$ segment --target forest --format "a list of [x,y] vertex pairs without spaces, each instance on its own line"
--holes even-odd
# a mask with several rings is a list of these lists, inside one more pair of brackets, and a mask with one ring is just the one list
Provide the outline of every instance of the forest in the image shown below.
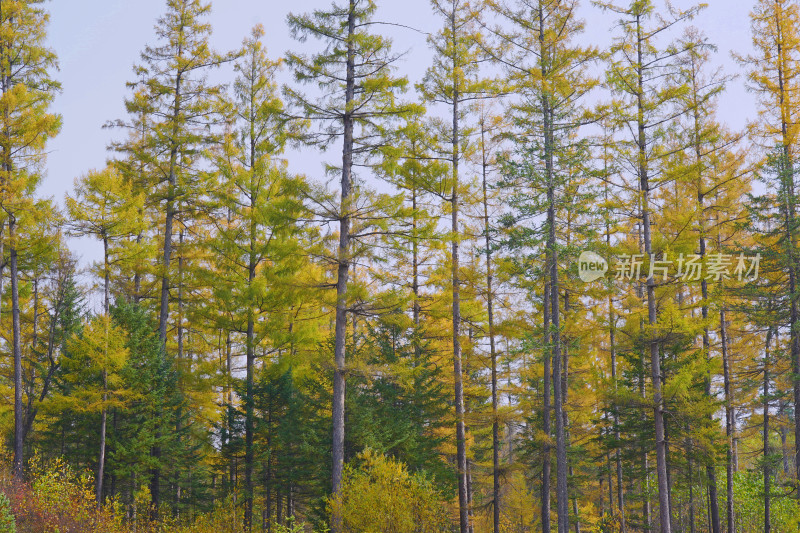
[[[284,25],[298,47],[293,51],[266,50],[263,27],[257,24],[236,50],[213,49],[209,0],[165,0],[154,36],[130,71],[122,117],[107,117],[111,139],[104,167],[85,170],[65,197],[52,197],[43,186],[49,144],[60,130],[58,50],[49,48],[46,0],[0,1],[0,533],[53,532],[610,533],[792,533],[800,528],[800,0],[749,0],[751,53],[718,49],[695,23],[706,4],[677,6],[657,0],[521,0],[430,0],[429,13],[439,30],[423,37],[432,60],[418,80],[400,74],[406,54],[382,31],[403,25],[379,18],[377,0],[321,0],[315,10],[289,14]],[[718,105],[735,76],[743,80],[758,106],[741,130],[727,125]],[[586,44],[586,9],[612,18],[610,47]],[[101,245],[97,261],[82,264],[73,246],[79,237]],[[294,173],[290,158],[320,159],[315,173]],[[719,56],[733,57],[734,70],[717,68]]]

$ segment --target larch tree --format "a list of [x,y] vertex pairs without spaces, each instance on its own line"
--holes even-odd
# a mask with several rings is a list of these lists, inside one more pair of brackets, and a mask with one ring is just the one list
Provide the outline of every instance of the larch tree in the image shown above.
[[460,264],[459,249],[463,236],[459,215],[465,186],[462,174],[468,142],[469,127],[467,123],[468,103],[491,96],[493,87],[488,80],[481,77],[479,66],[487,57],[481,45],[482,39],[478,16],[484,3],[467,0],[433,0],[431,4],[436,15],[442,19],[442,28],[429,38],[434,54],[433,65],[428,69],[420,86],[425,101],[444,106],[448,118],[441,121],[441,157],[449,160],[450,173],[437,187],[439,196],[449,204],[450,218],[450,263],[452,291],[451,313],[452,317],[452,342],[454,377],[454,399],[456,419],[456,464],[458,479],[459,521],[461,533],[466,533],[470,529],[467,469],[467,453],[461,337]]
[[[52,390],[55,374],[58,368],[57,332],[51,328],[57,325],[61,302],[63,285],[74,272],[75,263],[66,246],[61,227],[64,219],[52,199],[38,199],[28,198],[30,202],[25,210],[19,213],[16,243],[18,254],[19,311],[22,392],[23,400],[22,440],[24,447],[34,430],[34,423],[44,400]],[[12,340],[13,326],[7,333],[6,339]],[[9,371],[8,375],[12,376],[14,371]],[[8,357],[12,364],[15,359]]]
[[[305,15],[289,15],[288,22],[293,36],[302,42],[310,37],[320,40],[324,47],[322,51],[311,55],[291,52],[286,60],[299,84],[315,84],[320,93],[303,93],[300,88],[287,88],[287,96],[299,112],[317,126],[308,137],[308,141],[324,148],[341,141],[342,151],[341,166],[330,166],[330,170],[340,173],[339,196],[333,215],[338,223],[338,248],[334,262],[336,267],[335,282],[334,369],[332,411],[332,491],[335,498],[340,492],[344,465],[346,352],[349,277],[353,262],[352,227],[359,213],[353,168],[368,161],[373,150],[381,141],[381,128],[414,111],[415,106],[401,104],[396,98],[409,85],[405,78],[394,76],[393,69],[398,57],[391,52],[391,40],[371,32],[377,7],[373,0],[350,0],[340,4],[335,3],[327,10],[317,10]],[[332,516],[332,532],[340,533],[341,524],[338,515]]]
[[[204,21],[211,9],[210,3],[199,0],[168,0],[165,14],[159,18],[155,28],[160,43],[156,46],[147,46],[141,55],[142,64],[134,69],[139,81],[128,84],[135,92],[126,102],[126,108],[135,124],[131,125],[119,120],[116,125],[134,129],[143,128],[142,138],[116,149],[129,152],[151,170],[147,203],[161,210],[163,225],[159,227],[161,252],[159,262],[160,291],[158,309],[158,332],[163,345],[167,346],[170,311],[171,291],[174,285],[172,260],[175,228],[188,204],[203,196],[197,164],[203,149],[216,139],[210,128],[218,115],[216,105],[221,88],[207,81],[208,72],[233,57],[219,55],[208,45],[212,27]],[[152,472],[151,495],[156,513],[160,502],[161,471],[157,467]],[[156,446],[152,452],[157,458],[161,452]]]
[[32,206],[32,196],[42,176],[46,142],[60,131],[61,116],[50,112],[50,105],[61,86],[51,77],[58,64],[55,53],[46,46],[48,15],[41,0],[3,0],[0,4],[0,166],[0,204],[3,214],[3,226],[8,225],[7,244],[10,274],[12,325],[12,355],[14,363],[14,476],[22,478],[24,461],[23,456],[24,418],[22,398],[22,373],[18,249],[19,244],[17,232],[19,220]]
[[501,151],[502,132],[508,125],[504,119],[483,102],[479,102],[478,117],[480,135],[475,156],[480,169],[481,179],[481,195],[482,212],[478,216],[482,221],[482,227],[485,262],[486,333],[489,341],[492,436],[492,525],[494,533],[499,533],[501,513],[501,441],[500,390],[498,360],[499,353],[497,323],[497,279],[496,275],[497,267],[494,260],[494,253],[498,247],[495,223],[498,209],[496,204],[499,202],[495,180],[490,181],[498,166],[497,154]]
[[[252,528],[254,473],[254,383],[256,351],[270,331],[280,330],[278,323],[285,313],[283,293],[302,263],[298,220],[305,215],[302,200],[306,187],[304,180],[289,173],[283,155],[287,144],[299,132],[289,122],[274,79],[281,61],[270,61],[261,41],[264,29],[258,25],[244,43],[242,56],[235,64],[237,77],[233,85],[235,117],[232,130],[215,154],[215,164],[222,180],[210,197],[219,215],[210,245],[219,268],[214,272],[217,297],[230,300],[223,305],[233,311],[232,315],[243,319],[237,329],[245,332],[246,370],[244,396],[245,424],[245,528]],[[271,349],[282,348],[273,341]]]
[[[686,110],[678,136],[675,140],[677,150],[674,157],[682,161],[669,171],[674,175],[676,198],[685,195],[694,199],[694,205],[675,209],[688,213],[693,227],[691,232],[682,231],[675,240],[680,241],[688,236],[693,240],[686,243],[687,251],[697,250],[702,260],[708,262],[726,251],[726,246],[739,239],[736,229],[747,218],[741,207],[749,168],[743,164],[744,156],[736,147],[740,137],[729,132],[716,118],[719,98],[730,78],[710,69],[711,53],[714,49],[696,29],[688,28],[681,40],[685,49],[679,64],[677,79],[687,86],[679,104]],[[719,281],[710,281],[704,277],[700,282],[699,306],[703,324],[701,344],[705,360],[712,365],[712,332],[719,320],[721,342],[727,346],[725,289]],[[734,423],[731,401],[730,359],[726,349],[722,356],[725,411],[725,425],[728,442],[726,472],[728,529],[732,523],[733,503],[733,469],[731,453]],[[709,450],[710,460],[706,465],[710,525],[713,532],[718,533],[722,530],[718,504],[716,470],[713,450]],[[711,402],[714,397],[712,390],[713,375],[710,368],[704,380],[705,394]],[[718,423],[710,416],[705,425],[713,429]],[[718,317],[709,315],[714,308],[719,308]],[[691,288],[686,296],[691,297]]]
[[[610,111],[617,124],[629,126],[630,139],[620,139],[619,146],[635,170],[638,190],[643,252],[647,258],[654,259],[658,251],[653,249],[652,220],[652,192],[658,180],[660,149],[666,125],[684,111],[672,105],[677,97],[685,88],[682,84],[664,83],[664,77],[675,70],[675,62],[685,50],[680,50],[674,45],[659,47],[659,39],[665,38],[665,33],[691,18],[700,10],[699,6],[682,11],[671,7],[665,16],[658,16],[652,0],[633,1],[628,5],[619,5],[609,2],[594,2],[599,6],[618,15],[621,34],[616,38],[611,50],[613,55],[607,71],[608,83],[617,100]],[[656,299],[656,285],[653,275],[648,275],[645,285],[649,342],[647,343],[653,392],[653,405],[660,526],[661,533],[671,533],[670,492],[668,474],[660,348],[657,332],[658,314]]]
[[[781,372],[789,374],[789,383],[785,383],[793,388],[794,376],[792,370],[795,362],[791,352],[792,335],[789,327],[792,317],[792,279],[790,275],[796,242],[793,238],[798,229],[796,220],[791,216],[795,194],[795,167],[787,156],[784,146],[777,144],[757,170],[757,178],[762,186],[758,194],[754,193],[748,197],[749,229],[753,237],[753,248],[760,256],[759,279],[753,280],[742,293],[745,298],[748,317],[755,327],[774,335],[775,352],[787,351],[790,357],[788,368],[780,372],[777,357],[770,358],[768,347],[763,348],[763,360],[752,364],[762,367],[753,372],[763,372],[763,378],[764,432],[762,448],[763,474],[765,490],[769,489],[771,474],[769,468],[769,383],[770,365],[775,380]],[[770,499],[765,492],[764,511],[764,531],[770,531]],[[780,344],[779,337],[785,337],[784,346]]]
[[[546,441],[550,433],[550,363],[552,359],[552,381],[556,435],[556,485],[558,533],[566,533],[569,529],[568,474],[564,403],[566,392],[563,381],[561,324],[562,280],[559,265],[559,213],[568,202],[570,173],[575,166],[577,153],[581,152],[578,130],[586,120],[582,101],[598,82],[586,74],[588,65],[597,58],[597,52],[574,44],[574,38],[583,31],[583,22],[576,17],[577,2],[573,0],[551,2],[522,0],[517,2],[493,2],[493,6],[509,25],[496,30],[505,51],[499,58],[508,72],[511,87],[521,98],[509,106],[515,127],[511,134],[521,161],[512,163],[506,184],[518,183],[529,193],[515,194],[516,221],[529,220],[539,214],[540,206],[545,212],[545,224],[539,237],[545,249],[545,306],[544,403],[543,422]],[[550,531],[550,456],[549,443],[545,442],[541,509],[542,531]],[[533,196],[541,193],[547,197],[543,206]]]
[[[754,136],[769,155],[777,145],[783,151],[784,167],[792,171],[779,173],[790,181],[787,185],[785,235],[794,245],[786,248],[786,269],[788,277],[789,315],[789,339],[793,375],[793,399],[795,406],[800,405],[800,306],[798,300],[798,288],[800,269],[796,249],[797,241],[795,181],[795,166],[798,155],[800,95],[800,7],[795,0],[758,0],[751,13],[752,41],[755,55],[737,57],[740,63],[748,68],[747,76],[748,88],[758,95],[759,118],[753,125]],[[794,409],[795,446],[795,477],[800,481],[800,409]]]
[[[66,203],[70,217],[73,221],[72,230],[75,235],[88,235],[95,236],[101,240],[103,245],[103,261],[101,269],[101,275],[103,287],[103,325],[107,328],[110,324],[111,288],[111,266],[114,261],[112,246],[118,241],[130,234],[138,220],[138,215],[143,205],[143,196],[134,194],[129,183],[124,180],[121,175],[112,168],[108,168],[103,171],[90,173],[77,181],[74,196],[67,196]],[[106,450],[107,407],[103,405],[101,412],[101,423],[98,468],[96,478],[96,498],[99,504],[103,498],[103,485]],[[103,365],[103,386],[108,387],[108,372]],[[109,395],[105,392],[102,402],[107,402]],[[108,329],[104,334],[106,338],[106,349],[109,333]]]

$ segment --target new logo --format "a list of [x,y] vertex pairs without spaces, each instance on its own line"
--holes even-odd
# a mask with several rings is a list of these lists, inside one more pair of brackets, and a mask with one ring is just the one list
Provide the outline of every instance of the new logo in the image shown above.
[[590,282],[598,279],[604,276],[608,270],[608,263],[602,256],[590,251],[585,251],[580,254],[578,265],[578,271],[580,279],[585,282]]

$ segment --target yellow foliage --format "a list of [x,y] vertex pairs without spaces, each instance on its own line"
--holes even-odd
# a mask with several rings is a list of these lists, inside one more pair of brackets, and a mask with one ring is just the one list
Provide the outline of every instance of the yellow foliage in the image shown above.
[[342,518],[342,531],[346,533],[437,533],[450,529],[450,520],[441,510],[445,505],[440,494],[435,490],[431,481],[423,475],[409,473],[404,463],[377,454],[369,449],[358,456],[358,469],[351,464],[346,465],[340,494],[329,502],[329,511],[336,511]]

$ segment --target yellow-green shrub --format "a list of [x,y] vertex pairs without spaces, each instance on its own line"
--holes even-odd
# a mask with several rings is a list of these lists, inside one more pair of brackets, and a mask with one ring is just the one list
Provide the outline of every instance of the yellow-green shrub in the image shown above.
[[338,511],[342,519],[343,531],[350,533],[439,533],[450,530],[451,522],[444,510],[447,506],[429,478],[419,474],[409,474],[405,464],[367,450],[358,456],[356,462],[360,467],[354,467],[350,464],[345,467],[340,495],[329,503],[330,512]]
[[[56,460],[43,465],[35,457],[30,464],[30,481],[24,482],[14,480],[10,474],[9,462],[3,461],[0,465],[0,494],[4,494],[10,503],[9,508],[17,533],[120,533],[124,531],[120,515],[115,515],[111,506],[98,508],[93,491],[93,480],[91,474],[74,472],[63,460]],[[4,533],[15,529],[3,529],[2,520],[2,511],[0,511],[0,530]]]

